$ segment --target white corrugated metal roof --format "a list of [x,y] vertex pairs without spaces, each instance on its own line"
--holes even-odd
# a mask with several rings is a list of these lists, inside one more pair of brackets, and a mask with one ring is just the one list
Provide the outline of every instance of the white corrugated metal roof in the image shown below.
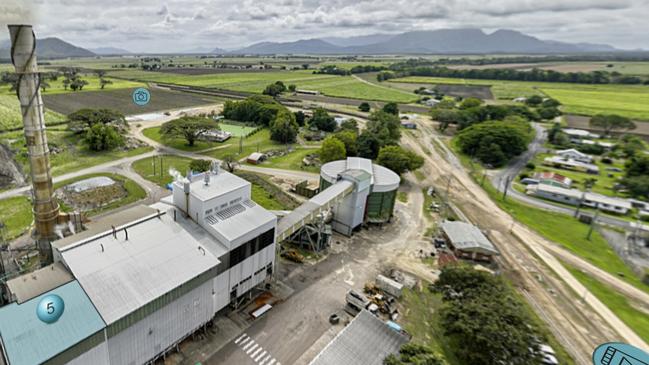
[[463,250],[473,251],[475,250],[490,254],[498,254],[498,252],[493,245],[476,226],[468,223],[457,221],[444,221],[440,226],[455,248]]
[[165,214],[157,218],[152,218],[128,227],[128,242],[124,230],[117,231],[117,240],[112,234],[77,245],[71,245],[61,250],[62,257],[89,297],[106,323],[110,324],[215,266],[220,262],[192,233],[173,221],[173,217]]
[[264,225],[277,219],[275,215],[255,203],[251,200],[246,200],[239,204],[234,205],[211,216],[211,220],[206,217],[206,221],[226,239],[230,242],[232,242],[254,230]]
[[382,365],[385,358],[390,354],[397,354],[403,344],[408,343],[408,338],[403,334],[391,328],[381,320],[366,310],[362,310],[310,363],[309,365],[334,365],[349,364]]
[[[208,185],[205,185],[204,178],[204,174],[199,174],[193,177],[190,187],[190,194],[200,200],[205,201],[215,198],[232,191],[246,186],[250,186],[249,182],[237,176],[226,171],[221,171],[217,174],[210,173],[210,181]],[[175,182],[182,191],[183,188],[182,183]]]
[[589,192],[583,193],[585,192],[575,189],[568,189],[556,186],[544,184],[540,184],[535,187],[532,186],[528,187],[528,191],[533,192],[537,191],[546,192],[579,199],[583,196],[585,200],[608,205],[616,206],[628,209],[632,209],[632,205],[629,200],[610,197],[595,193]]
[[396,173],[385,167],[376,164],[372,164],[372,161],[368,159],[355,157],[350,157],[345,160],[334,161],[324,164],[321,168],[321,176],[327,181],[331,183],[335,183],[338,175],[348,170],[360,170],[368,172],[372,176],[371,181],[373,186],[372,191],[379,192],[391,191],[397,189],[400,183],[400,177]]

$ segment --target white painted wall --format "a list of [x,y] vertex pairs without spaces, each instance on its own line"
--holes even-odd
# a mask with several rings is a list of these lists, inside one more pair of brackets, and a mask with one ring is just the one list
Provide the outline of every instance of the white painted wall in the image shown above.
[[[102,343],[69,362],[68,361],[67,365],[85,365],[89,364],[98,365],[110,365],[109,359],[107,342],[102,342]],[[102,334],[103,337],[103,331]]]

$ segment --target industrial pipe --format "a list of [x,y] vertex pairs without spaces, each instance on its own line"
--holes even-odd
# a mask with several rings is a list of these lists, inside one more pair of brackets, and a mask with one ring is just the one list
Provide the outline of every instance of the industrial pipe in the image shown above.
[[31,171],[33,202],[33,211],[35,223],[35,237],[41,260],[41,265],[46,265],[52,263],[52,254],[50,242],[56,238],[55,228],[59,214],[59,204],[53,196],[53,186],[50,170],[49,151],[45,129],[43,106],[40,90],[40,76],[38,72],[35,49],[36,45],[36,39],[31,25],[8,25],[11,41],[11,58],[18,78],[17,95],[20,102],[24,127],[24,133],[28,150]]

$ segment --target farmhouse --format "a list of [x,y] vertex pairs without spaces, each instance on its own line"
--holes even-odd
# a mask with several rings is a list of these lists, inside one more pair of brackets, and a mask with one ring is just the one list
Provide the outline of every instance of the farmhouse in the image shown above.
[[543,162],[543,165],[554,167],[562,169],[583,172],[596,175],[599,174],[599,167],[595,165],[574,160],[570,159],[565,159],[559,156],[553,156],[551,157],[546,157]]
[[475,226],[464,222],[454,221],[446,221],[441,224],[442,232],[449,246],[458,258],[469,259],[479,261],[491,262],[493,256],[499,254],[495,247],[479,229]]
[[607,142],[595,141],[587,139],[575,139],[570,141],[573,143],[583,145],[596,145],[600,146],[606,150],[610,150],[616,145],[613,143]]
[[556,152],[556,155],[561,157],[565,159],[571,159],[576,161],[585,163],[589,164],[593,162],[593,157],[589,155],[583,153],[575,149],[567,149],[565,150],[560,150]]
[[597,134],[592,133],[588,131],[579,129],[565,128],[566,129],[562,129],[562,132],[567,135],[572,139],[572,138],[581,139],[597,139],[601,137]]
[[297,89],[296,92],[297,94],[314,95],[319,95],[320,93],[319,91],[315,90]]
[[632,207],[631,203],[628,200],[610,197],[595,193],[585,192],[575,189],[567,189],[552,185],[541,184],[537,185],[529,185],[527,188],[527,194],[554,201],[570,205],[576,206],[580,204],[589,207],[598,209],[602,211],[619,214],[627,214]]
[[554,172],[538,172],[534,174],[534,179],[538,180],[542,184],[552,185],[564,188],[570,188],[572,181],[570,178]]

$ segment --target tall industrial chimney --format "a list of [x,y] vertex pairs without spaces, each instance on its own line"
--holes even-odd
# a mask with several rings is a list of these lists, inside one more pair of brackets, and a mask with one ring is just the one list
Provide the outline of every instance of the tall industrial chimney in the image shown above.
[[36,39],[31,25],[8,25],[11,39],[11,59],[18,77],[17,94],[20,102],[24,126],[24,133],[29,155],[33,188],[33,211],[35,222],[35,237],[41,260],[41,265],[46,265],[52,263],[52,254],[50,242],[56,238],[55,228],[59,214],[59,204],[53,196],[53,185],[50,170],[49,151],[45,129],[43,106],[40,90],[40,77],[38,73],[35,50],[36,44]]

